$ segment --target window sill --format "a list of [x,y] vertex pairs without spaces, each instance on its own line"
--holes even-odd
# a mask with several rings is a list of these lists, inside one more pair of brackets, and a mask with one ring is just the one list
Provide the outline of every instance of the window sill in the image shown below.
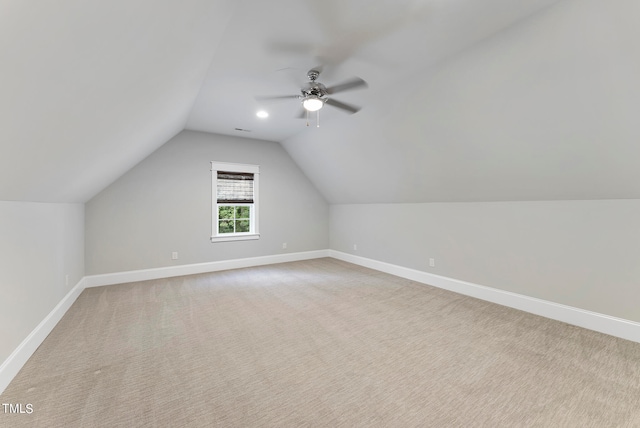
[[260,238],[260,234],[243,234],[241,235],[219,236],[213,236],[210,238],[212,243],[219,242],[237,241],[248,240],[255,240]]

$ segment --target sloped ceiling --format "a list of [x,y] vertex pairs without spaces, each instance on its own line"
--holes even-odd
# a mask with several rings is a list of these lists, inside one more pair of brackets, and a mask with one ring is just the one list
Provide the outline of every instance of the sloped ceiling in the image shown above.
[[283,145],[331,203],[510,201],[598,199],[640,199],[640,128],[637,116],[640,103],[640,53],[638,49],[640,4],[631,0],[617,0],[605,3],[595,0],[565,0],[476,44],[462,53],[408,78],[381,102],[373,102],[357,114],[284,140]]
[[186,120],[220,40],[233,11],[232,0],[187,0],[173,1],[135,0],[115,0],[92,2],[71,0],[49,1],[2,0],[0,7],[0,200],[79,202],[87,200],[184,128]]
[[[640,198],[638,133],[634,115],[640,95],[640,53],[634,48],[640,34],[634,19],[640,10],[633,0],[522,0],[381,0],[374,2],[362,0],[190,0],[157,2],[137,0],[90,3],[77,1],[31,2],[10,0],[0,3],[0,200],[82,202],[90,198],[184,128],[280,142],[331,203],[628,198]],[[295,95],[310,68],[323,64],[320,81],[330,85],[355,75],[366,79],[370,88],[336,95],[336,99],[364,107],[355,116],[327,107],[321,110],[319,129],[295,118],[301,108],[296,100],[268,103],[254,99],[256,95]],[[258,109],[266,109],[271,116],[264,120],[254,116]]]

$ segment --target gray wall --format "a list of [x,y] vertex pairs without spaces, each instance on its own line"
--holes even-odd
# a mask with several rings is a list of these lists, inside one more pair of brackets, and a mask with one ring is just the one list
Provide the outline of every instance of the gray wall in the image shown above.
[[[98,274],[267,255],[323,249],[328,248],[328,204],[278,143],[188,131],[183,131],[92,199],[86,205],[86,274]],[[211,184],[210,161],[256,164],[260,166],[260,240],[211,243]],[[179,252],[179,260],[171,260],[172,251]],[[287,242],[287,250],[282,249],[283,242]]]
[[84,204],[61,204],[0,201],[0,363],[4,361],[80,280],[84,274]]
[[[510,202],[332,205],[330,217],[330,244],[333,249],[377,260],[584,309],[640,322],[640,312],[637,295],[640,282],[640,200],[602,200],[595,201]],[[428,259],[435,258],[435,268],[429,268]],[[355,243],[358,251],[352,250]]]

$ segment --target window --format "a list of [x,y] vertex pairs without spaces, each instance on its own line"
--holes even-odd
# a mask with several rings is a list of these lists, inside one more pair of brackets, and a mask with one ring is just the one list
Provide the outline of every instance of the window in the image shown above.
[[212,242],[239,240],[259,239],[258,226],[258,197],[259,167],[255,165],[249,165],[215,162],[211,162],[212,180]]

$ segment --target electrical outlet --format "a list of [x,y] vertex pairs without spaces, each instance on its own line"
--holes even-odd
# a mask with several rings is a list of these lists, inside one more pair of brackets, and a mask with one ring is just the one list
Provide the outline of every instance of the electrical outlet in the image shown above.
[[435,259],[433,258],[429,258],[429,266],[431,267],[435,267]]
[[357,251],[357,244],[354,244],[353,246],[353,250],[356,251]]
[[282,244],[282,249],[287,249],[287,243],[286,242]]
[[172,252],[172,257],[171,255],[172,260],[177,260],[178,258],[178,252]]

